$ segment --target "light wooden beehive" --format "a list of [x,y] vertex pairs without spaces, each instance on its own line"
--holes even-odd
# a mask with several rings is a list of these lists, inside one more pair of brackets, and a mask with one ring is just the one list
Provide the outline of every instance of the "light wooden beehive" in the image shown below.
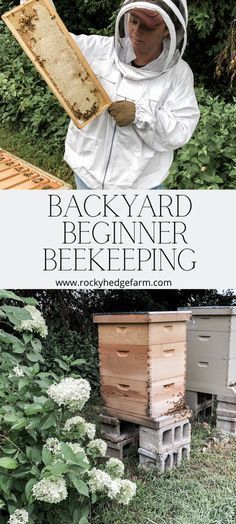
[[186,321],[191,317],[191,313],[181,312],[151,312],[146,313],[130,313],[124,314],[94,315],[94,322],[98,324],[100,371],[101,392],[105,406],[109,414],[119,418],[141,423],[148,419],[154,420],[158,417],[173,414],[184,409],[186,348]]
[[72,37],[57,14],[49,0],[30,0],[24,4],[4,14],[2,18],[37,69],[77,127],[81,128],[100,114],[112,103],[106,92],[98,80]]
[[71,189],[70,185],[65,183],[61,180],[54,176],[29,163],[28,163],[4,150],[0,149],[0,189],[32,190],[37,189],[41,190],[44,189]]

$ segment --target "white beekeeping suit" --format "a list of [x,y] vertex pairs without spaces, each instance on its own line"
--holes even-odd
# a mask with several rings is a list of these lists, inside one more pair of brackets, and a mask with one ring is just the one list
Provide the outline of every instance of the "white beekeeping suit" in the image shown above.
[[[150,189],[160,185],[166,178],[173,160],[174,150],[186,144],[191,137],[199,119],[199,112],[194,92],[192,72],[187,63],[181,58],[186,45],[187,7],[185,0],[135,1],[126,0],[118,13],[114,37],[87,35],[74,36],[79,47],[113,102],[125,100],[133,103],[134,111],[134,119],[131,124],[120,127],[108,110],[81,129],[77,128],[73,122],[70,123],[65,143],[65,160],[74,171],[77,187],[99,189]],[[168,36],[164,39],[162,52],[159,57],[142,67],[134,67],[135,53],[129,36],[128,23],[131,9],[146,9],[160,14],[168,29]]]

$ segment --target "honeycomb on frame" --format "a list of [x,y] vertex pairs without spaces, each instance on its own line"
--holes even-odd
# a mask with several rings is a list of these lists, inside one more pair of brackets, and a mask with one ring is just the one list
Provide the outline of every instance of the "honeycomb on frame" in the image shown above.
[[48,0],[31,0],[21,5],[4,14],[2,18],[37,69],[77,127],[81,128],[100,114],[111,104],[110,99],[75,42],[51,4]]

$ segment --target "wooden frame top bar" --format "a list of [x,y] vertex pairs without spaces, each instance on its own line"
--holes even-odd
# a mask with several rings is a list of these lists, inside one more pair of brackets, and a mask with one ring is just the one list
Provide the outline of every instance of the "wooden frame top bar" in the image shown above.
[[31,164],[0,148],[0,190],[8,190],[6,189],[21,190],[25,189],[32,190],[53,189],[57,190],[64,189],[72,189],[72,186],[66,183],[55,176]]

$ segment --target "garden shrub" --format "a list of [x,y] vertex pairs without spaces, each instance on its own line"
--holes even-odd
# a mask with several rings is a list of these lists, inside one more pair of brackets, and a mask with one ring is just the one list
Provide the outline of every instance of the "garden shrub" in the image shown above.
[[231,189],[235,188],[236,173],[236,121],[235,102],[231,104],[211,95],[205,88],[197,88],[197,95],[201,114],[198,126],[192,138],[188,144],[177,152],[176,157],[167,180],[167,187],[171,188],[188,189]]
[[[41,338],[47,337],[47,327],[41,314],[35,307],[36,301],[19,297],[12,292],[0,292],[0,297],[3,303],[0,307],[0,341],[1,345],[0,362],[0,504],[1,524],[55,524],[59,522],[66,524],[85,524],[90,521],[91,505],[107,497],[122,504],[128,504],[135,494],[136,486],[133,482],[122,478],[124,470],[123,464],[118,459],[111,459],[105,463],[106,444],[103,440],[95,438],[95,424],[89,423],[79,414],[89,397],[91,388],[89,382],[70,371],[78,364],[78,360],[68,360],[66,370],[62,369],[63,376],[49,371],[42,371],[43,361]],[[16,300],[22,307],[7,304],[6,299]]]

